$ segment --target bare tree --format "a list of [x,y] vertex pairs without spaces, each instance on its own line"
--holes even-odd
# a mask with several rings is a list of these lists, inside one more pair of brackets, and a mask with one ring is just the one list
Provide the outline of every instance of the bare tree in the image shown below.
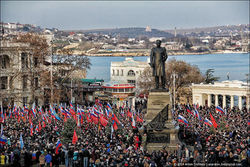
[[[186,94],[184,95],[190,96],[191,89],[185,89],[181,89],[190,86],[192,82],[193,83],[200,83],[204,81],[204,78],[201,73],[198,67],[197,66],[193,66],[189,64],[184,61],[182,61],[174,59],[170,59],[166,64],[166,81],[167,89],[168,87],[173,94],[173,80],[171,76],[175,73],[177,77],[176,76],[175,85],[175,90],[177,93],[177,100],[180,96]],[[138,81],[138,85],[141,90],[143,91],[147,91],[147,92],[154,87],[154,80],[152,77],[152,71],[149,66],[147,69],[146,67]],[[180,89],[184,90],[179,92]],[[187,91],[189,90],[190,92]]]
[[[32,95],[30,101],[31,105],[35,100],[35,96],[37,96],[36,92],[40,89],[40,95],[44,97],[51,97],[51,91],[53,88],[53,102],[59,103],[62,100],[69,100],[69,93],[70,89],[69,89],[64,85],[70,83],[72,79],[77,76],[72,76],[78,71],[80,71],[86,75],[86,71],[90,68],[91,63],[88,57],[84,55],[73,55],[73,49],[64,49],[60,50],[57,54],[52,56],[52,62],[46,60],[51,54],[51,46],[47,43],[46,39],[39,35],[35,34],[27,33],[29,34],[20,35],[16,40],[16,42],[24,43],[28,43],[32,49],[32,53],[27,56],[27,60],[28,64],[25,68],[25,74],[22,69],[15,72],[15,78],[22,78],[23,75],[27,75],[27,78],[29,82],[30,90]],[[52,72],[53,79],[51,88],[51,74],[50,72],[52,63],[53,74]]]

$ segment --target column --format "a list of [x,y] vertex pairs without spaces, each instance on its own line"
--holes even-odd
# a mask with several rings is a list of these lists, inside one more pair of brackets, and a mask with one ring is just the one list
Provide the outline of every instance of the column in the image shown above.
[[224,109],[226,106],[226,95],[223,95],[223,105],[222,103]]
[[234,106],[234,97],[235,96],[231,95],[230,104],[230,105],[231,110]]
[[208,94],[208,107],[211,107],[211,94]]
[[217,108],[218,104],[218,94],[215,94],[215,105]]
[[241,111],[242,107],[242,96],[238,96],[239,98],[238,102],[238,106]]
[[249,112],[250,106],[250,97],[248,96],[246,96],[246,107]]

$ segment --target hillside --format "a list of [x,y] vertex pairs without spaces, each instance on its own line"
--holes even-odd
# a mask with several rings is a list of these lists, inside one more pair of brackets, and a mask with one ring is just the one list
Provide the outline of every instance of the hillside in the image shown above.
[[114,29],[108,29],[90,30],[80,30],[75,32],[82,32],[88,34],[94,33],[101,34],[107,34],[113,36],[118,36],[123,37],[134,38],[143,36],[148,37],[163,37],[170,38],[174,36],[174,35],[168,32],[163,31],[155,29],[153,29],[149,32],[145,31],[145,28],[118,28]]

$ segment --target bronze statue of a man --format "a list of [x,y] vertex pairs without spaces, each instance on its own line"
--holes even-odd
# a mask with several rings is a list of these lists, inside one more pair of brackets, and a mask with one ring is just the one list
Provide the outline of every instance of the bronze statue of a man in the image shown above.
[[159,89],[159,79],[161,79],[161,88],[164,89],[165,89],[166,80],[165,75],[165,61],[166,61],[168,57],[165,47],[161,47],[161,40],[157,40],[156,43],[156,47],[154,47],[151,49],[150,60],[150,65],[153,69],[153,76],[155,77],[156,89]]

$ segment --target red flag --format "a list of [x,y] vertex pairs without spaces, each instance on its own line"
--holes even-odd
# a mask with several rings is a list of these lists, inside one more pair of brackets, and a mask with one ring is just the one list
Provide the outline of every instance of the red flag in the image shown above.
[[74,129],[74,134],[72,140],[72,144],[76,144],[76,143],[78,140],[78,138],[75,130]]
[[130,111],[128,111],[127,114],[128,117],[132,118],[132,115]]
[[113,125],[114,130],[117,130],[118,128],[116,122],[114,122]]
[[137,122],[141,122],[142,124],[143,121],[144,120],[138,117],[140,116],[137,116],[136,119]]
[[91,115],[91,117],[92,121],[96,124],[98,124],[98,117],[97,117],[93,115]]
[[30,114],[29,117],[29,122],[31,125],[32,122]]
[[40,132],[42,128],[39,120],[39,130],[38,128],[39,132]]
[[118,119],[114,113],[113,116],[112,120],[115,120],[119,125],[120,123]]
[[211,121],[214,127],[217,128],[218,125],[217,124],[214,118],[211,113],[210,111],[210,113]]
[[83,116],[81,116],[81,126],[83,123]]
[[135,143],[136,151],[138,149],[139,145],[139,137],[137,136],[135,136]]
[[47,127],[46,126],[45,121],[43,121],[43,128]]
[[90,123],[93,121],[86,115],[87,122]]
[[100,122],[105,128],[108,123],[107,119],[105,117],[101,116],[100,117]]

